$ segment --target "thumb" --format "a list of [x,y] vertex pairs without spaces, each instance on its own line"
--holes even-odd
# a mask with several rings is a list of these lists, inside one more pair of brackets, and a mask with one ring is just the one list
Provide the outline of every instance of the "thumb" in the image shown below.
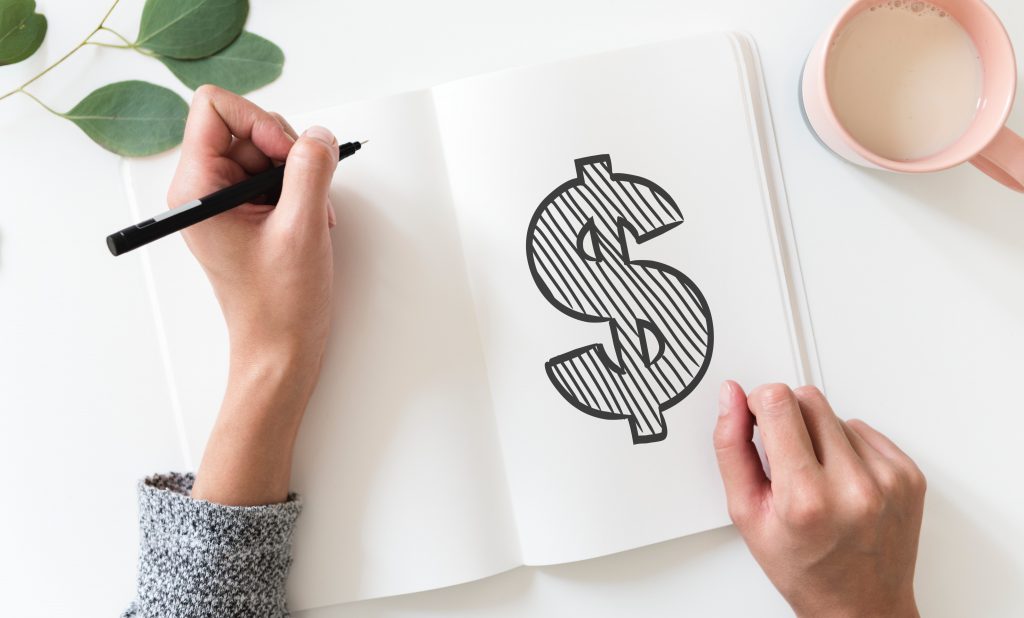
[[714,446],[727,498],[730,517],[742,529],[755,515],[769,483],[753,441],[753,416],[748,409],[746,396],[739,385],[731,381],[725,381],[721,386],[719,400],[719,417],[714,433]]
[[330,131],[320,126],[313,126],[308,129],[292,146],[287,156],[281,195],[274,215],[294,223],[325,223],[324,210],[327,204],[331,180],[336,169],[339,156],[338,142]]

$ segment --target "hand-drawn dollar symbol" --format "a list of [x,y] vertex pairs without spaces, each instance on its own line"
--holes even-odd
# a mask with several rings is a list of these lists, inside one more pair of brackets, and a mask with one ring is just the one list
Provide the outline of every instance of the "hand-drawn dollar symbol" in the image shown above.
[[529,224],[527,235],[527,257],[533,279],[546,299],[562,312],[582,322],[609,323],[614,349],[611,356],[601,344],[589,345],[552,358],[544,365],[550,381],[566,400],[581,411],[603,419],[628,419],[634,444],[663,440],[667,434],[663,412],[685,398],[698,384],[708,368],[713,348],[713,326],[708,304],[695,284],[682,273],[662,263],[630,259],[628,248],[630,237],[641,244],[683,223],[682,213],[670,195],[655,183],[640,177],[612,172],[609,154],[575,160],[577,177],[561,185],[543,200]]

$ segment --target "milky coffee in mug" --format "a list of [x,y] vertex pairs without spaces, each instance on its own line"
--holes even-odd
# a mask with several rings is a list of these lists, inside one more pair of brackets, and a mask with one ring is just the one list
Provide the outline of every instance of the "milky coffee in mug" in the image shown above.
[[810,125],[826,145],[844,158],[861,165],[903,172],[931,172],[969,161],[1015,190],[1024,190],[1024,140],[1004,127],[1016,87],[1016,70],[1012,47],[1001,23],[981,0],[876,0],[854,2],[823,37],[808,59],[802,83],[805,112]]

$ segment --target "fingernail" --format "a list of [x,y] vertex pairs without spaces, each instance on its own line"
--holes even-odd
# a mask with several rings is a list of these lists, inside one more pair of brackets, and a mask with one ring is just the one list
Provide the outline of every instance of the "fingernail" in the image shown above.
[[720,386],[719,401],[719,416],[723,416],[727,414],[729,410],[729,406],[732,396],[732,383],[728,381],[724,381]]
[[321,126],[314,125],[307,129],[303,134],[303,136],[319,140],[329,145],[336,145],[337,141],[332,132]]

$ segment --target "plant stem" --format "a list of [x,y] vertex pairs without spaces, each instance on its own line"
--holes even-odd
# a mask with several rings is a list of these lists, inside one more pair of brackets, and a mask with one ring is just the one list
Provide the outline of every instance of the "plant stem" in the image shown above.
[[123,44],[114,44],[89,40],[87,44],[118,49],[129,49],[148,57],[157,57],[156,53],[140,48],[137,44],[130,41],[125,37],[116,31],[106,26],[101,26],[100,30],[102,30],[110,33],[123,42]]
[[133,47],[129,45],[114,44],[102,42],[94,41],[88,41],[87,44],[102,47],[112,48],[119,49],[133,49]]
[[[105,29],[105,23],[118,4],[120,0],[114,0],[113,4],[104,16],[99,25],[75,47],[39,73],[15,89],[0,96],[0,101],[9,97],[18,92],[23,92],[42,104],[37,98],[23,90],[30,85],[66,60],[72,55],[86,45],[90,43],[90,38],[102,29]],[[43,105],[47,109],[52,112],[54,111],[48,107]]]
[[116,31],[110,28],[102,25],[99,29],[109,32],[119,39],[128,47],[135,47],[135,45],[125,37]]
[[[115,0],[110,8],[104,16],[101,21],[99,25],[96,29],[97,30],[104,28],[105,23],[112,13],[118,4],[120,0]],[[95,34],[95,31],[92,33]]]
[[18,91],[29,97],[45,109],[51,113],[57,116],[62,117],[66,117],[65,114],[59,112],[51,108],[29,92],[26,90],[22,89]]
[[84,40],[58,60],[47,67],[41,72],[24,83],[15,89],[1,96],[0,97],[0,101],[18,92],[23,92],[23,89],[31,84],[43,76],[51,70],[63,62],[82,47],[85,45],[88,39]]

